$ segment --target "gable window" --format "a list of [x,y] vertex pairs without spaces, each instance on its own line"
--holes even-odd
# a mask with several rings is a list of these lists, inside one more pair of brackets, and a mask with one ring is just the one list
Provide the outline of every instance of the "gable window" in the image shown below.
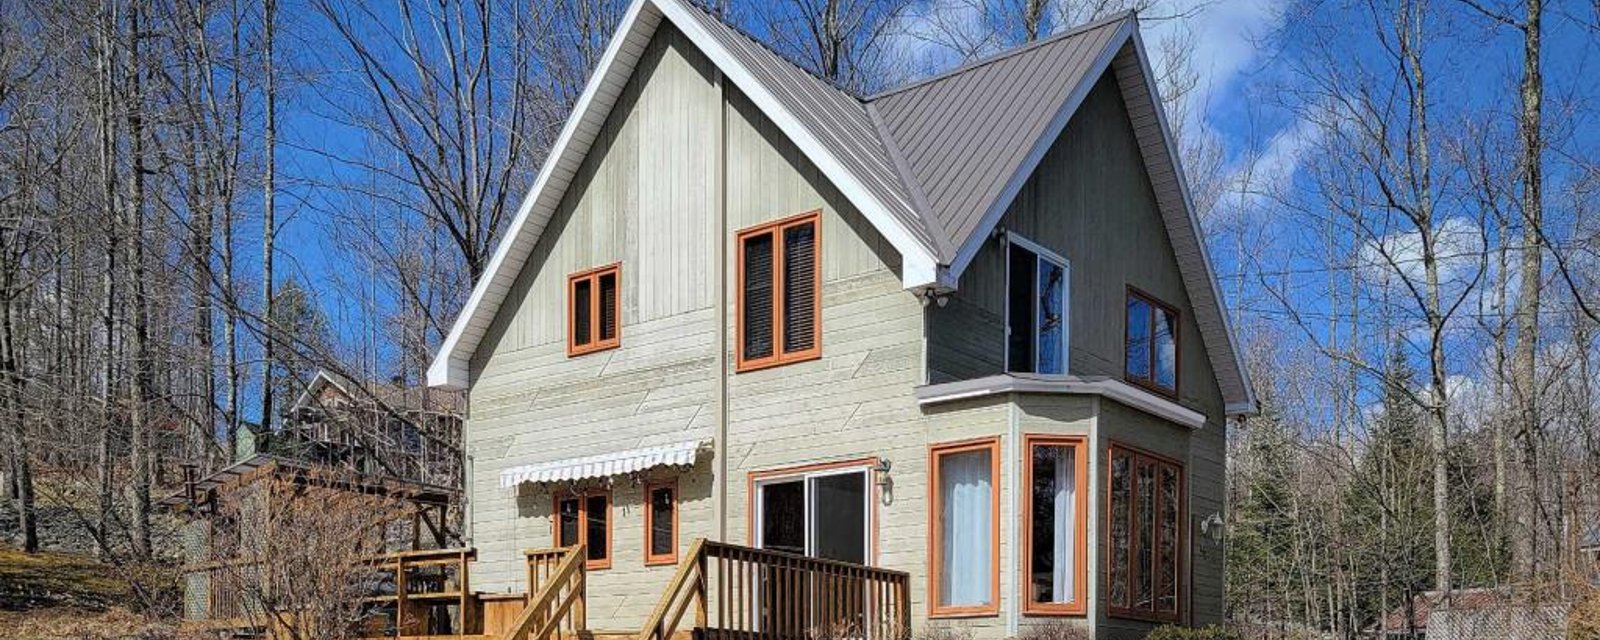
[[568,276],[568,331],[567,350],[570,357],[617,347],[620,343],[619,311],[620,293],[620,262],[573,274]]
[[812,212],[742,231],[737,236],[738,288],[737,325],[737,371],[747,371],[820,357],[820,211]]
[[1175,622],[1179,617],[1182,535],[1185,495],[1182,467],[1176,462],[1113,444],[1109,453],[1109,555],[1107,571],[1109,609],[1113,615]]
[[677,544],[677,490],[676,483],[647,485],[645,492],[646,507],[645,511],[646,565],[675,564],[677,560],[676,548]]
[[611,566],[611,521],[610,516],[611,496],[609,491],[594,491],[580,494],[559,496],[555,499],[554,540],[557,547],[567,547],[581,544],[586,545],[586,567],[590,569],[603,569]]
[[1026,448],[1024,485],[1030,489],[1025,493],[1023,566],[1027,599],[1024,605],[1025,612],[1039,614],[1083,614],[1086,610],[1087,456],[1083,437],[1028,435],[1026,439]]
[[1167,395],[1177,395],[1178,347],[1178,313],[1174,308],[1130,287],[1127,295],[1126,312],[1126,378],[1130,381]]
[[1067,344],[1067,300],[1066,295],[1068,270],[1066,261],[1049,251],[1014,234],[1007,234],[1007,371],[1019,373],[1066,374]]
[[937,617],[992,615],[998,613],[999,593],[999,443],[997,437],[983,440],[935,446],[931,452],[931,553],[932,557],[930,615]]

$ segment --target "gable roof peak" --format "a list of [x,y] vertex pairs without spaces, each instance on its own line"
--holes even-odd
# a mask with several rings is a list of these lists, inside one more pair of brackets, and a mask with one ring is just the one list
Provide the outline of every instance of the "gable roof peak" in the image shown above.
[[1031,52],[1038,49],[1070,39],[1100,28],[1119,24],[1125,21],[1130,21],[1137,24],[1137,10],[1127,9],[1067,29],[1040,39],[1015,46],[963,63],[947,70],[882,91],[864,98],[868,102],[876,101],[890,96],[936,83],[978,68]]

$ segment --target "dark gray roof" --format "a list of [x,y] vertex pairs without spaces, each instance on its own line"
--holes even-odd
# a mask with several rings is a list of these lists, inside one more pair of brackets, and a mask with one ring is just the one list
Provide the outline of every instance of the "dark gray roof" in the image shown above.
[[[1070,98],[1097,68],[1096,61],[1104,58],[1110,41],[1133,16],[1127,12],[1042,41],[964,66],[928,80],[871,97],[870,106],[878,112],[914,179],[922,188],[932,226],[944,230],[948,247],[958,247],[978,229],[985,215],[996,203],[1028,156],[1055,141],[1045,135],[1053,122],[1059,121]],[[949,261],[954,253],[940,256]]]

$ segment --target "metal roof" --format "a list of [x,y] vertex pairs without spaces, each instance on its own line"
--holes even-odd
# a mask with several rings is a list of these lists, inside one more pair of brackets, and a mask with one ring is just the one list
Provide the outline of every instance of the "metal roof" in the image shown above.
[[[1109,42],[1132,24],[1132,14],[1120,14],[1073,31],[958,68],[934,78],[875,96],[869,104],[878,112],[912,175],[926,196],[927,209],[923,214],[945,233],[945,247],[959,247],[982,226],[987,213],[1007,207],[1012,199],[1001,197],[1030,154],[1050,147],[1055,137],[1046,135],[1054,122],[1058,130],[1072,111],[1069,98],[1084,85],[1092,85],[1097,60],[1103,70]],[[940,256],[948,263],[955,258],[954,248]]]
[[681,30],[819,169],[903,255],[902,276],[906,288],[952,287],[1094,84],[1108,73],[1116,75],[1206,347],[1230,413],[1253,412],[1254,399],[1230,328],[1138,32],[1137,16],[1128,11],[873,97],[856,96],[816,76],[689,0],[635,0],[551,153],[541,174],[429,371],[429,384],[454,388],[467,386],[467,365],[519,271],[659,24],[667,21]]
[[701,441],[688,441],[659,446],[621,451],[507,468],[500,473],[501,488],[514,487],[523,482],[541,483],[560,482],[571,482],[630,474],[660,467],[687,467],[693,465],[699,450],[706,444]]

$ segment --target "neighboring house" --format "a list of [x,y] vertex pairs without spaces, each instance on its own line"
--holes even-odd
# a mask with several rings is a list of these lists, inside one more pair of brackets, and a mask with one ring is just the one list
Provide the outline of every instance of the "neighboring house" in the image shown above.
[[526,589],[523,549],[586,544],[589,627],[634,630],[651,616],[693,539],[705,538],[908,572],[912,626],[961,625],[978,637],[1013,637],[1030,626],[1062,619],[1104,638],[1139,637],[1160,623],[1209,624],[1223,621],[1224,549],[1201,529],[1223,511],[1226,422],[1255,408],[1132,13],[1123,14],[878,95],[856,96],[809,74],[687,0],[634,1],[500,246],[429,371],[430,385],[470,392],[465,433],[469,544],[477,549],[473,580],[491,592]]
[[462,465],[459,446],[464,402],[462,393],[375,381],[361,384],[327,371],[319,371],[293,403],[283,410],[282,428],[270,435],[270,446],[261,449],[292,458],[346,466],[365,473],[377,473],[402,479],[457,488],[461,483]]

